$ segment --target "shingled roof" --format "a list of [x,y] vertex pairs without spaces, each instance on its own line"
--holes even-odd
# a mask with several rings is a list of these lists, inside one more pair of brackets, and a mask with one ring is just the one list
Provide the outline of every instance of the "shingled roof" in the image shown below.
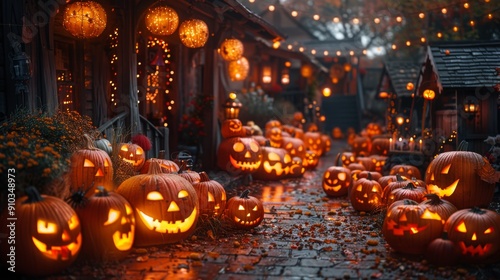
[[476,41],[472,42],[448,42],[430,43],[427,50],[427,58],[438,77],[438,82],[442,88],[471,88],[485,86],[493,86],[498,83],[498,78],[495,69],[500,67],[500,41]]
[[388,60],[384,62],[384,70],[383,74],[388,76],[393,89],[395,94],[399,97],[407,96],[411,96],[412,92],[407,89],[407,84],[410,82],[414,84],[416,83],[421,67],[421,63],[418,63],[414,61],[396,60]]

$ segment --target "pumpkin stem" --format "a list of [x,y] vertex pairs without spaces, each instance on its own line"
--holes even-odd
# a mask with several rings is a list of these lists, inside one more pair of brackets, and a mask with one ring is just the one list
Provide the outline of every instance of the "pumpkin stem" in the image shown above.
[[443,203],[443,202],[437,194],[433,193],[428,193],[430,194],[425,194],[425,196],[428,200],[429,198],[429,204],[434,205],[439,205]]
[[464,140],[462,140],[459,145],[457,150],[460,151],[467,151],[468,147],[468,142]]
[[199,171],[200,178],[200,182],[205,182],[210,181],[210,179],[208,175],[205,171],[201,171],[200,173]]
[[410,182],[405,186],[402,188],[407,189],[413,189],[411,190],[416,189],[416,186],[411,182]]
[[248,198],[250,191],[248,188],[247,190],[243,191],[240,196],[240,198]]
[[476,214],[480,214],[481,215],[486,213],[486,211],[485,210],[480,208],[480,207],[475,206],[473,207],[469,210],[469,211]]
[[92,138],[87,134],[83,134],[83,147],[84,149],[93,150],[97,149]]
[[338,163],[340,163],[341,153],[337,153],[337,154],[334,161],[334,166],[342,166],[342,165]]
[[406,205],[418,205],[419,203],[414,200],[408,199],[403,199],[403,204]]
[[398,173],[394,176],[396,176],[396,180],[399,182],[405,181],[405,179]]
[[97,192],[95,194],[96,197],[105,197],[109,196],[109,194],[107,190],[102,186],[98,186],[97,188]]
[[161,167],[160,160],[152,158],[149,160],[151,160],[148,171],[148,175],[155,175],[163,173]]
[[37,188],[33,186],[30,186],[25,189],[25,192],[28,197],[28,199],[23,203],[34,203],[39,202],[44,200],[42,196],[40,194]]

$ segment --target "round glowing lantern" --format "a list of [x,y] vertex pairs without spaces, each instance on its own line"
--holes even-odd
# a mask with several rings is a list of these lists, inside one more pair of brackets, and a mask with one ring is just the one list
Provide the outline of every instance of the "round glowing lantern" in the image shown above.
[[167,6],[159,6],[150,10],[146,16],[145,20],[145,24],[148,30],[155,35],[159,35],[164,36],[173,34],[177,28],[179,24],[179,19],[178,15],[175,10]]
[[311,77],[313,73],[313,69],[311,65],[307,64],[303,64],[300,70],[300,74],[301,72],[302,77],[307,78]]
[[244,80],[247,76],[249,71],[249,64],[248,60],[244,57],[241,57],[240,59],[233,61],[229,62],[228,69],[229,76],[232,81],[240,81]]
[[78,38],[94,38],[99,36],[104,30],[106,26],[107,16],[105,10],[101,5],[93,1],[80,1],[67,4],[63,17],[63,27],[74,36]]
[[240,40],[231,38],[232,39],[225,39],[222,43],[220,47],[220,54],[223,59],[227,61],[234,61],[239,59],[242,57],[244,50],[244,46],[242,42]]
[[198,19],[190,19],[181,23],[179,27],[179,34],[181,42],[188,48],[199,48],[204,46],[207,41],[209,36],[209,32],[207,24],[203,21]]

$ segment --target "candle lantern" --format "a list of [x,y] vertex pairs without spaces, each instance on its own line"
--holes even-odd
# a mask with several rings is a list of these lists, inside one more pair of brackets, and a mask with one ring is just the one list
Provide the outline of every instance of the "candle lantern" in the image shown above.
[[466,97],[463,104],[463,110],[468,117],[469,119],[473,119],[477,112],[478,114],[479,110],[479,104],[475,98],[468,96],[470,97]]
[[16,81],[26,81],[30,79],[31,75],[31,63],[30,59],[25,52],[18,51],[12,58],[12,79]]
[[78,1],[68,4],[67,5],[63,17],[63,27],[75,37],[84,39],[87,38],[94,38],[99,36],[104,30],[106,26],[107,16],[105,10],[99,3],[92,1]]
[[234,92],[230,92],[228,99],[225,101],[224,108],[224,114],[226,119],[237,119],[239,115],[240,108],[242,107],[242,103],[238,100],[236,95]]

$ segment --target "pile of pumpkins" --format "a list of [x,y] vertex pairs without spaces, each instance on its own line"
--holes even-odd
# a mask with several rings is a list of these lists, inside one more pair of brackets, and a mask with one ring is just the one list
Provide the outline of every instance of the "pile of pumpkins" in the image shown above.
[[[467,142],[462,142],[456,151],[443,152],[437,155],[429,164],[423,177],[418,168],[410,164],[398,164],[391,167],[388,173],[383,173],[374,159],[378,156],[388,157],[380,153],[383,149],[373,151],[374,141],[355,141],[356,135],[351,143],[352,151],[339,153],[333,166],[328,167],[323,174],[322,188],[329,197],[347,196],[353,208],[358,211],[369,212],[380,212],[385,214],[382,229],[383,237],[394,251],[405,254],[421,254],[426,256],[428,260],[438,265],[451,265],[461,261],[471,263],[481,263],[500,256],[500,214],[487,208],[494,197],[495,183],[499,182],[499,175],[481,155],[467,150]],[[359,147],[361,143],[367,143],[371,148]]]
[[217,166],[234,176],[251,174],[253,179],[264,180],[278,180],[288,178],[301,177],[306,171],[317,167],[320,157],[329,151],[331,147],[331,140],[329,136],[318,131],[317,126],[312,125],[305,131],[301,128],[291,125],[283,124],[278,120],[268,120],[263,131],[254,125],[243,125],[239,119],[225,119],[221,125],[221,133],[223,138],[217,150]]
[[79,259],[95,262],[117,261],[126,257],[133,247],[143,247],[178,242],[193,234],[200,216],[225,219],[232,228],[248,230],[258,226],[265,216],[262,202],[245,191],[239,196],[235,196],[227,200],[225,189],[219,182],[210,179],[206,172],[197,172],[179,167],[176,162],[164,159],[133,158],[134,155],[144,155],[141,148],[129,143],[120,145],[121,152],[125,152],[123,160],[127,160],[138,172],[124,181],[118,186],[113,186],[113,166],[109,155],[106,151],[96,148],[91,138],[85,135],[86,147],[74,152],[71,159],[71,170],[69,178],[72,188],[70,196],[65,199],[40,193],[34,188],[27,188],[22,196],[17,198],[11,208],[6,207],[0,216],[6,222],[12,213],[16,219],[11,228],[2,226],[1,233],[11,237],[12,242],[0,242],[1,252],[13,252],[1,256],[3,263],[10,261],[15,265],[14,271],[21,275],[39,277],[58,273]]

